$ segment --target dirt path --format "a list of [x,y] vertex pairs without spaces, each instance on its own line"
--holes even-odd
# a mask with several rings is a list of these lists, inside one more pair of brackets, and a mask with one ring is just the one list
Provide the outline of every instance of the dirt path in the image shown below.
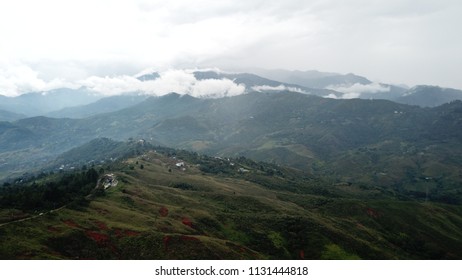
[[0,227],[11,224],[16,223],[22,222],[38,218],[48,214],[53,213],[57,211],[61,210],[67,206],[69,204],[62,206],[58,208],[54,209],[44,212],[40,213],[37,215],[32,216],[16,220],[0,224]]
[[[12,221],[0,224],[0,227],[11,224],[16,223],[22,222],[38,218],[51,213],[62,210],[64,208],[70,204],[65,205],[55,209],[40,213],[37,215],[32,216]],[[112,180],[108,187],[116,187],[118,183],[115,176],[111,174],[110,178],[111,177],[113,181]],[[94,191],[100,187],[101,179],[101,177],[97,182],[95,187],[92,192]],[[85,197],[90,200],[93,196],[91,192],[90,194]]]

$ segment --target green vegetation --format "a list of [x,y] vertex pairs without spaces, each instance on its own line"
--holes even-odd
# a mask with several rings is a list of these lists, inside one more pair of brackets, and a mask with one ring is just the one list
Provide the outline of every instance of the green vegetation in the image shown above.
[[[17,196],[29,194],[45,196],[48,187],[56,185],[60,191],[79,184],[80,192],[56,204],[30,205],[12,202],[16,197],[6,195],[9,191],[2,192],[0,236],[2,240],[0,255],[2,259],[392,259],[460,259],[462,250],[462,206],[425,201],[403,194],[397,195],[379,187],[368,187],[355,184],[335,184],[292,169],[244,158],[215,158],[181,150],[153,146],[151,151],[103,165],[113,174],[119,184],[100,191],[102,195],[87,195],[104,174],[95,174],[100,166],[77,172],[41,176],[19,186]],[[69,201],[78,201],[83,197],[85,202],[76,207]],[[31,187],[35,180],[42,193]],[[53,211],[48,210],[65,204],[69,206]],[[3,189],[10,190],[12,185]]]
[[72,202],[83,202],[85,197],[95,188],[98,177],[98,174],[95,169],[91,168],[89,170],[79,173],[66,174],[50,180],[44,178],[40,179],[43,175],[36,178],[31,178],[32,182],[24,182],[18,181],[13,184],[4,184],[4,187],[0,188],[0,205],[4,208],[12,208],[26,211],[37,210],[49,210],[58,208]]
[[[3,185],[0,189],[0,257],[7,259],[74,259],[78,258],[101,259],[414,259],[462,259],[462,201],[461,176],[462,102],[454,102],[433,108],[422,108],[378,100],[334,100],[287,92],[270,93],[262,92],[221,99],[200,99],[172,94],[157,98],[150,98],[134,107],[79,120],[40,117],[0,123],[0,175]],[[129,140],[121,143],[101,136]],[[180,149],[165,148],[158,143],[163,143]]]

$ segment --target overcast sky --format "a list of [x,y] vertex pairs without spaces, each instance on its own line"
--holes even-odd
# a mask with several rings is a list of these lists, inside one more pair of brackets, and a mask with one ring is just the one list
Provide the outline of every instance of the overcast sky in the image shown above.
[[34,80],[44,88],[94,76],[132,75],[146,68],[162,70],[175,68],[216,67],[225,70],[235,70],[248,67],[297,70],[315,70],[363,75],[375,81],[409,85],[428,84],[462,88],[462,0],[322,0],[317,1],[303,0],[195,0],[191,1],[109,0],[80,0],[76,1],[54,0],[1,0],[0,5],[0,89]]

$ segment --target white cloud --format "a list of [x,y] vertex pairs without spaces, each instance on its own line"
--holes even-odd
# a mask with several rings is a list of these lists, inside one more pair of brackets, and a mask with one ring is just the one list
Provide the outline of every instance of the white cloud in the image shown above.
[[253,85],[252,90],[260,92],[263,91],[288,91],[302,93],[307,94],[307,92],[301,89],[296,87],[291,87],[287,86],[280,84],[282,85],[276,86],[263,85],[261,86],[254,86]]
[[356,92],[352,92],[350,93],[346,93],[341,96],[341,99],[350,99],[359,98],[361,94]]
[[38,73],[25,65],[18,64],[12,65],[10,64],[0,68],[0,94],[7,96],[17,96],[29,92],[34,92],[47,91],[52,89],[64,87],[73,88],[79,87],[73,84],[61,79],[54,79],[47,81],[40,78]]
[[145,88],[144,91],[149,94],[160,95],[164,95],[169,93],[174,92],[181,94],[189,94],[192,92],[192,88],[197,81],[193,74],[188,72],[184,70],[169,70],[164,72],[160,73],[160,78],[152,81],[148,81],[144,84]]
[[336,95],[332,93],[328,94],[330,95],[324,96],[324,98],[339,99],[340,98]]
[[[172,1],[150,0],[89,0],[73,1],[51,0],[1,0],[0,5],[0,59],[5,58],[32,63],[51,60],[64,64],[74,60],[85,70],[72,69],[73,73],[100,76],[128,73],[124,71],[110,69],[111,65],[115,67],[137,69],[153,66],[158,69],[217,66],[223,69],[245,67],[276,68],[360,73],[369,77],[395,83],[420,84],[438,84],[451,87],[462,87],[462,81],[459,76],[462,71],[462,38],[460,34],[462,2],[455,0],[420,0],[417,6],[414,0],[389,0],[365,1],[315,0],[311,1],[295,0],[252,0],[244,1],[222,0],[178,0]],[[95,69],[104,64],[106,70]],[[54,79],[50,74],[44,76]]]
[[[71,82],[64,79],[56,79],[48,80],[41,78],[38,72],[23,64],[17,64],[4,68],[0,68],[0,95],[11,96],[16,96],[30,92],[40,92],[60,88],[74,88],[84,87],[107,96],[116,95],[132,92],[138,92],[142,94],[153,95],[159,96],[174,92],[181,94],[188,94],[197,97],[201,97],[214,98],[239,95],[245,92],[245,86],[241,84],[237,84],[229,79],[215,79],[197,80],[193,73],[199,69],[177,70],[169,70],[161,72],[158,79],[145,81],[141,81],[135,78],[141,74],[152,73],[152,69],[145,70],[134,76],[125,75],[105,76],[103,77],[94,75],[86,78]],[[220,72],[220,69],[200,69],[202,71],[215,71]]]
[[245,86],[241,84],[237,84],[232,81],[228,79],[223,79],[219,80],[215,79],[206,79],[204,80],[196,81],[192,89],[191,95],[197,97],[211,97],[215,98],[226,97],[234,96],[242,94],[245,92]]
[[105,95],[118,95],[122,93],[132,92],[139,91],[141,87],[142,82],[133,77],[128,76],[108,77],[104,77],[92,76],[84,80],[79,81],[77,83],[90,89],[97,92],[101,93]]
[[[131,76],[101,77],[93,76],[87,79],[78,82],[79,85],[85,86],[94,91],[99,92],[105,95],[116,95],[129,92],[139,92],[144,94],[160,96],[173,92],[180,94],[188,94],[195,97],[202,97],[213,98],[238,95],[244,93],[246,86],[239,85],[228,79],[223,79],[219,80],[215,79],[197,80],[194,75],[192,70],[170,70],[159,73],[160,77],[154,80],[141,81]],[[150,72],[142,71],[145,74]]]
[[336,97],[338,96],[333,97],[333,94],[329,94],[326,98],[338,98],[345,99],[360,98],[363,93],[367,93],[372,94],[376,93],[389,92],[391,87],[374,82],[369,84],[364,85],[364,84],[357,83],[350,85],[343,85],[329,86],[325,88],[330,89],[344,94],[340,97]]

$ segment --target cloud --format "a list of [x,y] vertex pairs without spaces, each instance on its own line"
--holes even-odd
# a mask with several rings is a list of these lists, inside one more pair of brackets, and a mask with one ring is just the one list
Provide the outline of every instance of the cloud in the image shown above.
[[[62,88],[70,88],[74,89],[84,87],[106,96],[119,95],[125,93],[136,92],[142,94],[161,96],[173,92],[181,94],[188,94],[195,97],[217,98],[221,97],[238,95],[245,93],[245,86],[241,84],[237,84],[229,79],[215,79],[197,80],[193,73],[200,69],[178,70],[169,70],[161,72],[158,79],[145,81],[141,81],[135,78],[141,74],[152,73],[152,69],[145,70],[134,76],[127,75],[99,76],[94,75],[75,81],[69,81],[65,79],[56,78],[51,80],[47,80],[40,77],[40,74],[28,66],[23,64],[14,64],[0,68],[0,95],[9,96],[17,96],[25,93],[34,92],[45,92],[53,89]],[[213,69],[201,69],[201,71],[212,71],[221,72],[215,68]]]
[[[245,86],[241,84],[237,84],[228,79],[215,79],[197,80],[193,74],[194,70],[169,70],[158,74],[161,76],[155,80],[141,81],[134,77],[125,75],[112,77],[101,77],[93,76],[78,82],[78,84],[105,95],[117,95],[129,92],[138,92],[144,94],[160,96],[173,92],[180,94],[188,94],[195,97],[199,97],[216,98],[228,96],[233,96],[241,94],[245,92]],[[148,73],[145,70],[140,73]]]
[[332,93],[331,93],[328,95],[324,96],[324,98],[338,99],[340,98],[336,95]]
[[[461,26],[462,1],[452,0],[439,1],[421,0],[417,6],[414,0],[369,1],[359,0],[344,1],[336,0],[266,0],[237,1],[229,0],[178,0],[172,1],[150,0],[91,1],[25,0],[1,0],[0,5],[0,32],[2,39],[0,46],[0,59],[5,58],[33,63],[50,60],[65,64],[70,61],[76,61],[85,70],[73,69],[75,74],[86,73],[97,76],[129,74],[126,68],[139,69],[151,66],[160,69],[218,66],[224,69],[241,70],[246,67],[275,68],[360,73],[373,79],[396,83],[421,84],[439,84],[443,86],[462,87],[460,76],[462,69],[462,37],[457,26]],[[106,70],[112,66],[119,69]],[[51,79],[53,75],[43,75]]]
[[280,84],[282,85],[276,86],[263,85],[261,86],[254,86],[253,85],[252,90],[260,92],[263,91],[288,91],[302,93],[307,94],[308,92],[296,87],[290,87]]
[[223,79],[219,80],[215,79],[206,79],[204,80],[197,81],[194,85],[192,89],[191,95],[197,97],[209,97],[214,98],[227,97],[239,95],[245,93],[245,86],[241,84],[237,84],[232,81],[228,79]]
[[23,94],[23,93],[47,91],[52,89],[65,87],[70,88],[76,88],[79,86],[61,79],[54,79],[47,81],[39,77],[39,74],[26,65],[18,64],[13,65],[4,65],[0,69],[0,94],[6,96],[17,96]]
[[133,77],[127,76],[123,75],[125,76],[109,77],[108,76],[104,77],[92,76],[84,80],[77,82],[79,84],[88,88],[92,90],[109,96],[114,95],[119,95],[122,93],[135,92],[141,89],[142,82]]
[[330,89],[344,94],[339,97],[333,94],[332,93],[324,97],[330,98],[351,99],[356,98],[360,98],[362,94],[366,93],[371,94],[389,92],[391,87],[374,82],[369,84],[363,85],[365,84],[356,83],[351,85],[347,85],[329,86],[325,88]]
[[346,93],[341,96],[341,99],[350,99],[359,98],[361,94],[356,92],[352,92],[350,93]]

